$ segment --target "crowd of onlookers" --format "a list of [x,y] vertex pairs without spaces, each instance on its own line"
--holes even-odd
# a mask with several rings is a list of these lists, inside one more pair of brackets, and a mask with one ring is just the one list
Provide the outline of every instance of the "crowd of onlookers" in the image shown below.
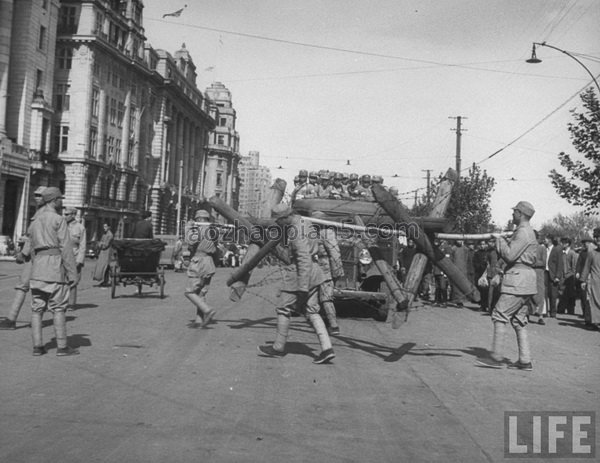
[[[571,237],[563,237],[558,239],[549,233],[542,237],[536,232],[538,246],[535,267],[537,278],[538,293],[530,300],[530,318],[536,317],[539,324],[545,324],[544,317],[556,318],[557,314],[578,315],[585,319],[586,326],[595,328],[588,313],[590,310],[581,278],[588,251],[588,243],[593,246],[593,237],[584,236],[580,246],[575,250]],[[435,244],[470,280],[479,290],[481,296],[479,307],[481,311],[491,313],[500,295],[500,289],[505,263],[499,256],[496,249],[495,238],[488,241],[454,241],[436,240]],[[456,287],[450,283],[446,275],[436,266],[428,262],[419,292],[421,298],[443,307],[450,305],[463,308],[466,299],[465,295]],[[398,278],[404,280],[417,251],[414,242],[409,239],[398,255]],[[579,307],[580,313],[576,314],[576,307]]]

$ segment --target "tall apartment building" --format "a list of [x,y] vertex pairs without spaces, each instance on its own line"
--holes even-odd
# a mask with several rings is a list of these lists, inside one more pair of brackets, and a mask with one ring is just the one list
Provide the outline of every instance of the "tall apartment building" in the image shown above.
[[53,166],[47,162],[51,147],[50,131],[53,114],[52,102],[55,47],[59,0],[0,0],[0,233],[15,238],[23,234],[27,226],[27,221],[35,207],[32,197],[33,185],[47,185],[53,172]]
[[260,165],[260,153],[257,151],[250,151],[247,156],[242,156],[239,165],[240,186],[239,199],[239,211],[241,215],[252,216],[257,218],[270,217],[270,212],[268,206],[265,202],[270,188],[272,185],[272,177],[269,168]]
[[234,208],[238,210],[239,196],[239,177],[238,166],[240,158],[239,149],[239,135],[236,129],[236,112],[232,103],[231,92],[220,82],[214,82],[204,91],[211,102],[210,112],[216,121],[216,125],[208,140],[208,154],[205,169],[204,194],[207,198],[217,195]]
[[[53,151],[56,155],[58,168],[54,178],[65,194],[64,204],[81,210],[90,237],[98,235],[103,223],[108,223],[117,235],[126,234],[142,209],[152,210],[155,233],[175,233],[179,206],[181,221],[193,214],[203,188],[201,171],[209,132],[215,125],[205,98],[197,88],[195,66],[185,46],[173,56],[164,50],[155,50],[145,43],[143,23],[143,1],[137,0],[62,0],[60,9],[56,50],[54,106],[55,110]],[[182,204],[178,205],[180,181],[182,186]]]

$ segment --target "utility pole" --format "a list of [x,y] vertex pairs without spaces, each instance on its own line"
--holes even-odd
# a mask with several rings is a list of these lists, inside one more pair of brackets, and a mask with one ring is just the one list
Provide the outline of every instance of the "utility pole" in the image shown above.
[[182,196],[183,176],[183,172],[184,162],[181,158],[179,169],[179,178],[178,195],[177,212],[177,216],[176,233],[179,238],[181,229],[180,227],[182,208]]
[[461,116],[455,117],[448,117],[451,119],[456,119],[457,123],[456,125],[456,129],[450,129],[456,131],[456,161],[457,183],[461,182],[460,181],[461,169],[461,143],[462,131],[466,130],[462,128],[462,120],[468,118]]
[[430,189],[431,183],[431,179],[430,174],[431,176],[432,169],[424,169],[423,172],[426,172],[427,188],[426,199],[427,197],[427,203],[428,207],[430,203],[430,199],[431,187]]

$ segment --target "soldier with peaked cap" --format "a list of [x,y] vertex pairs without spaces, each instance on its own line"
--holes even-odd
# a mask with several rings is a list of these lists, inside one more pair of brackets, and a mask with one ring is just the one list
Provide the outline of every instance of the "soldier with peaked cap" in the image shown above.
[[342,179],[343,175],[340,173],[335,173],[334,175],[332,184],[328,186],[328,187],[325,191],[325,196],[334,199],[340,199],[348,197],[346,189],[342,183]]
[[306,192],[304,196],[306,198],[314,198],[320,196],[321,192],[321,187],[319,181],[319,175],[317,171],[312,171],[309,175],[309,181]]
[[[18,282],[15,288],[15,296],[9,312],[6,319],[0,320],[0,329],[5,330],[12,330],[16,329],[16,321],[23,305],[27,294],[30,290],[31,262],[30,241],[28,235],[24,235],[19,240],[19,250],[16,254],[16,262],[24,265]],[[43,205],[42,194],[46,187],[41,186],[36,189],[34,193],[34,200],[38,209]],[[31,219],[32,222],[36,217],[37,211]]]
[[195,220],[203,224],[195,224],[190,228],[186,229],[186,238],[191,256],[190,263],[187,270],[188,284],[185,290],[185,296],[196,308],[196,320],[189,325],[190,328],[203,328],[208,325],[217,312],[206,303],[206,297],[210,283],[215,271],[213,256],[217,250],[218,230],[211,224],[206,224],[212,220],[208,211],[202,209],[195,212]]
[[309,189],[308,176],[308,171],[303,169],[299,171],[298,177],[299,179],[299,184],[294,189],[291,194],[292,202],[296,199],[302,199],[306,196],[307,192],[310,188]]
[[69,293],[69,287],[77,280],[77,272],[73,247],[69,234],[67,222],[59,213],[62,206],[62,193],[57,187],[48,187],[42,193],[42,200],[44,204],[37,214],[29,228],[32,256],[31,288],[32,296],[32,319],[31,324],[34,356],[43,355],[46,351],[42,338],[42,321],[44,312],[49,310],[53,315],[53,322],[57,348],[56,356],[67,356],[79,354],[78,350],[67,346],[66,316],[65,311],[68,303]]
[[513,209],[513,223],[518,226],[510,239],[495,234],[497,251],[506,264],[500,292],[500,297],[493,309],[492,316],[494,330],[491,357],[479,359],[476,364],[483,367],[494,368],[500,368],[504,367],[503,358],[503,345],[507,323],[511,324],[516,334],[519,357],[517,361],[509,365],[509,368],[529,371],[532,370],[529,342],[526,328],[528,321],[527,315],[530,301],[537,292],[537,277],[534,269],[538,244],[533,230],[530,224],[530,220],[535,211],[532,205],[525,201],[520,201]]
[[371,176],[365,173],[360,179],[360,185],[356,188],[358,198],[366,200],[374,200],[372,193],[371,188]]
[[69,298],[69,308],[74,309],[77,302],[77,286],[81,279],[81,274],[84,264],[87,244],[86,237],[86,230],[84,225],[76,219],[77,209],[73,207],[65,208],[64,215],[66,220],[67,220],[70,236],[73,246],[77,269],[77,278],[74,284],[71,286]]
[[347,190],[348,194],[351,198],[358,198],[360,189],[359,182],[359,178],[358,174],[352,172],[349,176],[349,182],[347,186]]
[[312,362],[320,364],[328,362],[335,357],[331,342],[324,323],[319,313],[320,309],[319,300],[319,287],[324,280],[324,276],[314,257],[318,252],[317,242],[311,238],[308,228],[308,222],[284,204],[277,204],[272,211],[272,215],[284,236],[291,263],[282,269],[283,285],[280,291],[277,313],[277,328],[275,340],[273,345],[262,345],[258,347],[259,355],[271,357],[281,357],[285,355],[285,348],[289,332],[290,318],[293,311],[303,313],[314,329],[319,339],[322,351]]
[[580,278],[582,282],[581,288],[586,291],[589,313],[585,314],[585,320],[586,326],[590,329],[597,329],[600,322],[600,227],[593,229],[593,242],[588,241],[587,245],[588,249],[588,254]]

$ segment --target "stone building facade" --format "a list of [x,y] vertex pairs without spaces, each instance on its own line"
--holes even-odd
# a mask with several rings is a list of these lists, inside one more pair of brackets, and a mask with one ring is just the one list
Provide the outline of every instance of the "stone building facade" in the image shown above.
[[214,126],[214,120],[210,117],[206,100],[197,88],[195,67],[185,47],[173,56],[162,50],[155,50],[146,44],[143,26],[143,4],[141,0],[108,1],[73,0],[61,2],[56,53],[55,88],[54,149],[60,166],[59,183],[65,194],[65,205],[79,208],[85,221],[89,236],[97,238],[104,223],[108,223],[117,236],[126,236],[142,210],[152,210],[155,233],[175,233],[177,226],[180,171],[179,166],[183,162],[181,221],[193,214],[194,202],[199,196],[201,166],[208,133]]
[[250,151],[247,156],[242,156],[239,165],[240,188],[239,195],[239,211],[241,215],[262,218],[270,217],[270,210],[265,202],[273,182],[271,173],[268,167],[260,165],[260,153],[257,151]]
[[7,235],[15,239],[25,232],[29,218],[35,210],[32,185],[46,185],[52,181],[53,169],[50,159],[51,123],[53,115],[52,101],[53,95],[53,69],[59,4],[59,0],[0,0],[0,234]]
[[210,101],[210,113],[216,122],[216,126],[210,134],[208,141],[208,155],[206,161],[204,187],[203,193],[205,197],[218,196],[237,211],[239,203],[239,189],[240,185],[238,167],[240,158],[239,147],[240,138],[236,128],[237,113],[233,106],[231,92],[220,82],[215,82],[204,91]]

